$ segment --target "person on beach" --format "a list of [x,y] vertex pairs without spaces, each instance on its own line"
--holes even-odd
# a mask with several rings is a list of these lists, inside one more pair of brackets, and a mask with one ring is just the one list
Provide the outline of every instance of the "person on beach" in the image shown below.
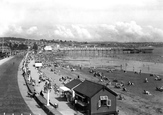
[[43,91],[41,89],[40,94],[43,98],[44,96]]
[[123,66],[121,64],[120,66],[121,70],[123,70]]
[[127,91],[127,89],[125,87],[121,90],[126,91]]
[[145,90],[144,89],[144,94],[151,95],[151,93],[149,91]]
[[148,83],[148,79],[146,77],[144,81],[146,83]]
[[24,78],[25,75],[25,71],[23,69],[23,73],[22,74]]

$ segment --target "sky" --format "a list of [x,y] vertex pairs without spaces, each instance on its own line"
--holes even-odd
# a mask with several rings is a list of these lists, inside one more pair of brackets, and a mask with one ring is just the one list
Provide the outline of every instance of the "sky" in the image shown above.
[[21,37],[31,39],[37,39],[35,40],[44,39],[50,40],[52,39],[56,40],[58,39],[62,40],[81,41],[107,41],[130,42],[163,42],[163,0],[0,0],[0,37]]

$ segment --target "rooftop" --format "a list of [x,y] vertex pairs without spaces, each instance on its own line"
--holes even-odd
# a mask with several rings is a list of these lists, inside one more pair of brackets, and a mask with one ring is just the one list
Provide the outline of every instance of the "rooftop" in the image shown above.
[[73,88],[82,82],[80,79],[74,79],[72,80],[66,84],[65,85],[67,88],[72,89]]
[[88,97],[92,97],[94,95],[102,89],[104,88],[110,92],[114,95],[117,96],[117,94],[113,91],[105,86],[91,81],[87,80],[85,80],[85,81],[80,84],[80,85],[75,88],[74,87],[74,91],[78,92],[82,94],[83,94]]

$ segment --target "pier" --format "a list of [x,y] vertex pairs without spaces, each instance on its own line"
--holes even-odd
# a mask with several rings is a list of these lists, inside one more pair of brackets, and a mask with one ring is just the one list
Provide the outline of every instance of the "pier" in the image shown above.
[[116,54],[131,53],[128,51],[123,51],[123,48],[60,48],[59,50],[64,53],[68,56],[74,56],[89,57],[107,57],[107,56]]
[[109,48],[99,47],[95,48],[97,47],[93,48],[89,47],[83,48],[69,48],[65,47],[67,48],[59,48],[59,51],[63,52],[65,55],[70,56],[74,56],[89,57],[105,57],[114,55],[123,54],[139,53],[152,53],[153,49],[151,48],[131,48],[115,47]]

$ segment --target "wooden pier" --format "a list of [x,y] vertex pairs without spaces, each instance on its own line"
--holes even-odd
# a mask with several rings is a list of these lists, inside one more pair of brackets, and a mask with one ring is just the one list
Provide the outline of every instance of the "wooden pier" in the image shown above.
[[114,56],[119,54],[123,54],[138,53],[152,53],[153,49],[151,48],[132,48],[116,47],[111,47],[107,48],[101,47],[97,47],[91,48],[93,47],[78,48],[79,47],[71,48],[66,47],[64,48],[59,48],[59,51],[63,52],[65,55],[70,56],[74,56],[89,57],[101,57]]
[[123,48],[61,48],[58,50],[64,53],[68,56],[74,56],[89,57],[106,57],[111,55],[118,54],[131,53],[128,51],[124,51]]

